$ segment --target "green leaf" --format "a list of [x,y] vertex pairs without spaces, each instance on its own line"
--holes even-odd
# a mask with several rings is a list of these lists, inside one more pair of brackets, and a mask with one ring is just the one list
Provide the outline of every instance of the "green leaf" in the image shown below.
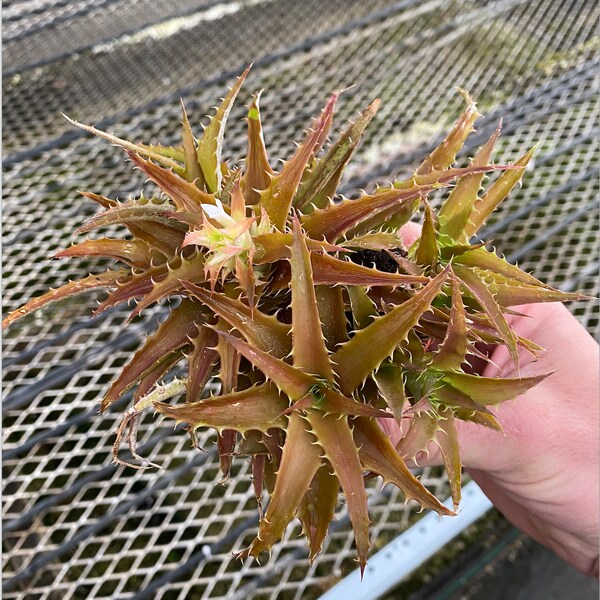
[[[408,334],[418,322],[420,318],[429,308],[432,302],[440,292],[442,286],[447,278],[449,270],[445,269],[421,290],[404,303],[394,308],[386,315],[376,318],[369,326],[360,330],[332,356],[332,362],[340,383],[342,393],[348,394],[353,392],[366,378],[373,371],[389,356],[391,356],[397,346],[407,338]],[[369,351],[365,352],[368,347]]]
[[392,414],[374,407],[369,404],[363,403],[344,396],[335,390],[323,385],[323,381],[315,378],[314,383],[303,398],[295,402],[288,412],[300,410],[305,412],[315,406],[325,414],[330,414],[371,417],[374,418],[392,418]]
[[312,157],[326,125],[326,120],[321,119],[317,128],[309,131],[304,141],[298,148],[290,160],[285,163],[281,171],[272,177],[269,186],[260,192],[260,206],[265,208],[270,220],[277,229],[283,231],[295,195],[304,172]]
[[196,186],[203,190],[204,186],[204,177],[198,161],[197,152],[196,140],[193,134],[184,105],[183,100],[181,100],[182,116],[182,132],[185,170],[185,179],[190,182],[195,182]]
[[443,374],[443,380],[457,390],[465,394],[477,403],[483,406],[497,404],[504,401],[513,399],[522,394],[542,381],[554,372],[550,372],[535,376],[519,378],[489,378],[455,372],[448,372]]
[[472,412],[481,412],[491,414],[488,409],[473,400],[468,396],[445,382],[437,379],[437,386],[431,395],[432,398],[444,405],[453,409],[465,409]]
[[[182,165],[185,160],[183,152],[183,146],[165,146],[162,144],[150,144],[143,147],[157,154],[166,158],[171,158],[178,163]],[[179,173],[179,169],[175,169],[175,173]],[[135,151],[139,154],[145,156],[143,153]],[[152,158],[151,156],[148,158]]]
[[373,373],[373,378],[381,395],[394,416],[394,417],[401,431],[402,427],[402,416],[406,400],[404,389],[403,373],[401,367],[387,361],[381,365],[377,371]]
[[334,517],[334,512],[338,502],[338,494],[340,487],[339,479],[331,472],[329,467],[325,465],[318,469],[309,487],[302,500],[298,510],[298,516],[302,524],[303,532],[308,540],[310,551],[309,560],[313,561],[320,551],[329,526]]
[[90,192],[78,192],[85,197],[91,199],[101,205],[106,210],[89,219],[75,233],[80,233],[103,225],[122,224],[126,226],[134,237],[144,242],[149,246],[152,256],[153,262],[161,262],[164,257],[172,258],[183,240],[185,225],[181,221],[182,212],[174,215],[168,202],[154,198],[150,200],[142,197],[122,203]]
[[430,267],[434,268],[438,261],[439,251],[437,239],[437,235],[434,217],[431,207],[426,202],[425,209],[425,216],[420,236],[416,244],[415,259],[418,264],[424,267]]
[[109,308],[134,298],[143,296],[151,292],[153,287],[153,281],[163,278],[167,275],[168,269],[166,264],[160,264],[140,272],[116,282],[114,291],[110,292],[107,298],[98,307],[94,312],[95,316],[100,314]]
[[441,369],[454,369],[459,370],[462,364],[465,360],[468,342],[468,334],[465,310],[460,289],[460,285],[456,279],[452,277],[452,302],[449,322],[445,338],[437,353],[435,354],[431,365]]
[[145,159],[134,153],[128,152],[131,161],[170,198],[172,199],[178,211],[201,214],[201,204],[215,205],[215,198],[214,194],[209,194],[201,190],[193,183],[188,181],[183,177],[168,169],[159,166]]
[[339,480],[345,496],[347,508],[354,532],[359,564],[362,573],[365,567],[369,546],[369,522],[367,498],[358,451],[346,416],[341,417],[333,414],[325,415],[315,410],[309,410],[306,416],[317,439],[318,444],[323,449],[324,457],[331,465],[334,473]]
[[388,232],[380,231],[373,233],[367,233],[363,235],[355,237],[341,243],[340,245],[346,248],[357,248],[368,249],[376,251],[387,250],[387,249],[391,250],[404,247],[402,241],[396,232]]
[[[63,117],[71,124],[106,140],[115,145],[122,147],[127,151],[132,152],[156,161],[166,167],[173,170],[182,176],[185,174],[185,167],[168,156],[165,148],[157,146],[150,146],[142,144],[136,144],[97,129],[94,127],[85,125],[74,120],[63,114]],[[173,153],[171,148],[171,155]]]
[[[263,234],[253,236],[253,241],[256,247],[256,251],[253,260],[253,264],[263,264],[276,262],[290,257],[290,248],[292,244],[292,234],[275,231]],[[345,248],[327,242],[305,238],[308,249],[312,252],[328,252],[345,251]]]
[[[410,221],[413,216],[417,211],[422,198],[419,194],[419,196],[399,204],[392,204],[386,208],[380,211],[351,228],[347,234],[347,237],[356,237],[377,229],[387,232],[396,232]],[[429,191],[424,193],[425,197]]]
[[494,416],[480,411],[473,411],[461,408],[459,409],[454,409],[455,417],[466,422],[471,422],[494,430],[502,434],[503,430],[500,424]]
[[440,257],[442,261],[446,261],[455,260],[459,256],[466,253],[476,249],[481,248],[485,246],[486,242],[482,242],[475,244],[460,244],[444,246],[440,247]]
[[[423,367],[425,362],[426,356],[423,345],[423,341],[414,329],[408,334],[406,341],[401,344],[400,364],[410,367],[413,366]],[[397,359],[395,362],[399,362]]]
[[355,329],[364,329],[369,325],[378,314],[377,308],[375,304],[368,295],[365,287],[359,286],[348,286],[347,290],[350,301],[353,322]]
[[149,268],[152,258],[152,254],[147,244],[140,240],[127,240],[104,238],[99,239],[89,240],[69,247],[56,253],[52,258],[81,257],[93,256],[110,257],[126,263],[131,266],[139,268]]
[[[487,288],[493,295],[500,306],[507,307],[525,304],[544,302],[561,302],[591,299],[590,297],[578,292],[563,292],[545,285],[533,286],[523,284],[517,281],[506,278],[494,274],[491,282],[486,280]],[[486,277],[485,271],[478,272],[482,277]]]
[[219,336],[224,338],[241,354],[258,369],[292,400],[298,400],[306,395],[312,386],[319,383],[318,379],[286,363],[269,352],[252,346],[228,333],[216,330]]
[[416,500],[422,507],[432,509],[440,515],[451,515],[455,514],[445,506],[423,486],[415,476],[410,472],[399,453],[395,450],[389,439],[373,419],[357,418],[352,420],[354,437],[356,445],[359,449],[359,455],[364,468],[382,476],[386,483],[392,483],[401,489],[407,498]]
[[47,305],[62,299],[76,295],[89,290],[101,288],[109,289],[118,285],[120,281],[126,281],[129,276],[129,272],[124,269],[116,271],[109,271],[96,275],[90,275],[80,280],[70,282],[56,289],[52,289],[40,296],[33,298],[23,306],[10,313],[3,319],[2,324],[3,329],[7,327],[26,315]]
[[154,409],[168,418],[175,419],[177,423],[185,422],[189,424],[191,431],[201,427],[210,427],[218,430],[233,429],[240,432],[244,432],[252,430],[266,431],[273,427],[285,427],[285,417],[281,415],[288,405],[287,399],[283,396],[270,384],[264,384],[240,391],[175,406],[160,402],[153,402]]
[[178,241],[182,238],[187,227],[168,215],[173,209],[168,203],[140,198],[117,204],[85,220],[83,224],[76,230],[75,234],[86,233],[97,228],[119,224],[123,224],[128,226],[132,223],[140,223],[145,225],[149,222],[156,223],[164,227],[177,230],[173,241]]
[[440,412],[439,429],[436,434],[435,439],[440,449],[448,477],[453,502],[454,510],[458,508],[461,498],[462,463],[461,464],[460,451],[454,417],[451,410],[446,409]]
[[234,168],[224,175],[222,186],[219,192],[215,193],[215,197],[219,199],[225,207],[229,207],[231,203],[231,197],[234,187],[239,184],[241,171],[237,168]]
[[[309,237],[316,239],[325,239],[331,242],[335,242],[344,234],[364,222],[368,226],[368,230],[372,230],[391,217],[396,212],[401,211],[406,207],[410,207],[412,211],[416,201],[431,191],[449,183],[455,179],[473,173],[485,172],[506,167],[489,165],[484,167],[478,167],[472,166],[460,169],[451,169],[444,171],[436,171],[421,175],[415,175],[409,180],[395,183],[391,188],[380,189],[373,194],[363,196],[354,200],[344,199],[341,203],[331,204],[325,208],[316,210],[312,214],[302,216],[301,222]],[[379,214],[383,215],[382,221],[377,220]],[[355,236],[363,232],[357,229]],[[407,214],[407,221],[411,214]]]
[[335,194],[343,173],[344,169],[359,143],[366,128],[378,110],[380,103],[378,99],[368,106],[355,123],[351,124],[341,135],[337,142],[331,146],[323,158],[319,160],[306,181],[302,183],[294,201],[294,206],[301,210],[312,205],[318,208],[324,208]]
[[[464,232],[470,217],[484,177],[483,172],[466,176],[459,180],[449,196],[442,206],[439,212],[440,234],[447,236],[451,239],[466,242],[468,239]],[[501,122],[488,141],[481,147],[472,160],[473,165],[481,166],[489,164],[493,149],[500,135],[501,127]]]
[[348,340],[347,321],[345,313],[345,306],[341,287],[333,287],[318,285],[315,289],[318,311],[326,344],[328,350],[333,351],[337,345]]
[[264,314],[256,308],[252,309],[242,302],[217,292],[210,292],[202,287],[193,285],[186,281],[182,281],[181,285],[186,292],[199,300],[241,333],[250,344],[255,345],[260,349],[267,351],[277,358],[283,358],[291,352],[291,341],[289,325],[282,323],[274,316]]
[[317,471],[322,463],[319,447],[315,444],[313,435],[309,433],[306,420],[297,413],[290,414],[283,452],[273,492],[271,496],[265,517],[261,519],[257,536],[249,548],[240,554],[241,558],[250,555],[258,557],[262,551],[270,550],[273,544],[281,538],[288,524],[296,515],[298,509]]
[[331,242],[335,242],[348,231],[360,223],[389,208],[399,210],[404,206],[412,202],[422,194],[431,189],[431,187],[415,186],[411,189],[392,189],[387,192],[363,196],[355,200],[343,199],[339,204],[331,204],[323,209],[319,209],[308,215],[304,215],[301,219],[302,224],[309,237],[317,239],[325,239]]
[[[150,278],[151,289],[143,293],[144,297],[139,300],[135,308],[130,315],[129,320],[133,319],[140,314],[146,308],[164,298],[184,291],[182,281],[186,281],[196,283],[203,283],[206,279],[203,268],[204,264],[204,257],[196,250],[189,255],[180,254],[164,265],[163,271],[164,275],[160,279]],[[152,271],[148,270],[146,274]]]
[[[406,374],[406,385],[415,402],[419,403],[421,400],[426,401],[431,397],[439,383],[439,375],[432,369],[410,369],[411,363],[405,364],[408,368]],[[422,343],[415,332],[411,332],[411,338],[416,339],[418,347],[422,347]],[[418,360],[413,364],[420,366],[422,361]],[[413,358],[408,351],[409,359],[412,362]]]
[[[175,257],[185,237],[185,232],[176,221],[165,224],[152,221],[124,221],[123,223],[130,231],[134,237],[143,241],[151,248],[153,259],[153,264],[158,264],[167,260]],[[169,220],[173,218],[172,213],[165,213]],[[185,214],[183,213],[176,213],[179,215]]]
[[291,298],[292,320],[292,350],[293,366],[324,378],[329,382],[333,382],[334,376],[328,353],[323,336],[313,280],[310,255],[297,218],[293,219],[293,239],[290,262],[291,268]]
[[380,418],[391,417],[388,413],[346,397],[330,387],[328,383],[321,378],[307,373],[273,356],[267,351],[260,350],[233,336],[221,330],[217,330],[218,335],[228,341],[232,346],[258,369],[295,403],[288,412],[309,409],[313,406],[317,406],[325,413],[359,415]]
[[223,136],[228,117],[236,97],[252,65],[250,65],[237,79],[210,120],[208,125],[203,127],[204,131],[202,138],[197,142],[197,150],[198,162],[202,170],[208,191],[214,193],[219,191],[221,187],[222,175],[221,169]]
[[374,287],[375,286],[395,286],[427,283],[429,279],[423,276],[408,275],[396,273],[388,273],[336,258],[326,254],[311,253],[310,257],[315,285],[341,285]]
[[122,282],[118,282],[116,290],[110,293],[107,299],[101,303],[95,311],[94,315],[100,314],[109,308],[135,298],[140,298],[136,307],[129,317],[128,322],[140,314],[143,309],[166,296],[183,290],[181,279],[191,279],[197,282],[203,282],[204,280],[202,256],[195,252],[187,256],[179,255],[167,263],[157,265],[135,274]]
[[[165,146],[161,144],[144,145],[142,147],[163,157],[172,159],[181,165],[185,160],[183,148],[182,146]],[[183,171],[180,172],[181,166],[179,169],[175,169],[179,174],[183,175]],[[145,155],[143,152],[136,151],[138,154]]]
[[270,165],[264,140],[261,121],[259,104],[260,96],[260,92],[254,96],[249,108],[247,117],[248,129],[248,141],[247,152],[245,162],[245,171],[242,179],[244,195],[248,203],[252,205],[258,203],[260,199],[260,195],[259,190],[266,189],[269,185],[274,172]]
[[[470,326],[470,331],[477,341],[482,341],[488,344],[496,344],[496,345],[503,342],[497,330],[485,314],[473,314],[469,314]],[[516,335],[516,341],[517,345],[525,349],[534,357],[539,358],[540,352],[544,352],[544,348],[535,343],[520,336]],[[434,324],[427,322],[427,327]]]
[[173,258],[184,239],[187,228],[186,224],[181,222],[181,216],[185,213],[174,213],[171,206],[167,202],[154,199],[139,198],[116,204],[86,220],[81,227],[75,231],[76,234],[85,233],[99,227],[106,227],[114,225],[123,225],[129,229],[133,236],[147,244],[151,250],[153,263],[163,262],[157,258],[162,254],[162,258]]
[[488,189],[484,195],[475,202],[469,221],[464,229],[466,239],[475,235],[490,215],[497,207],[508,195],[516,184],[520,182],[525,172],[527,165],[532,157],[537,146],[535,146],[524,155],[514,164],[514,168],[506,170]]
[[516,337],[503,315],[500,307],[485,282],[480,279],[477,274],[467,267],[456,265],[454,267],[456,274],[462,281],[473,296],[482,307],[491,322],[498,332],[503,342],[506,346],[513,360],[515,366],[518,366],[518,353],[516,347]]
[[424,174],[433,171],[439,171],[447,169],[454,162],[456,155],[463,146],[467,137],[473,130],[473,125],[479,114],[473,101],[467,92],[463,90],[459,90],[467,103],[467,107],[464,111],[452,130],[439,146],[421,163],[417,170],[417,174]]
[[495,273],[528,285],[538,286],[550,288],[538,280],[515,265],[510,264],[506,260],[482,247],[473,247],[473,249],[464,252],[459,255],[455,255],[453,259],[454,263],[473,267]]

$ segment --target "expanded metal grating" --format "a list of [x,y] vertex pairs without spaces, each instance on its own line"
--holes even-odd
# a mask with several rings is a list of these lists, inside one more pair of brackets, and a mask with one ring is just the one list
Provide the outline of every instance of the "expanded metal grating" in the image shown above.
[[[256,63],[230,120],[227,157],[237,161],[245,143],[243,107],[251,91],[263,88],[264,131],[273,156],[287,156],[310,116],[320,109],[330,91],[356,84],[340,98],[338,125],[357,114],[374,96],[384,103],[343,184],[347,195],[408,172],[427,153],[459,113],[462,101],[453,86],[470,89],[484,114],[463,161],[503,117],[504,128],[498,161],[512,160],[539,140],[534,169],[488,225],[487,235],[501,251],[549,284],[598,296],[598,5],[592,0],[392,1],[245,0],[234,2],[139,0],[3,0],[4,310],[12,310],[31,297],[74,278],[103,269],[100,261],[49,262],[43,259],[71,243],[71,231],[95,210],[75,193],[80,188],[123,198],[145,185],[117,149],[71,128],[60,112],[137,140],[178,143],[179,97],[184,96],[190,114],[198,120],[250,60]],[[123,329],[128,310],[119,308],[91,321],[92,294],[35,314],[12,327],[4,337],[3,439],[4,597],[12,600],[105,598],[214,599],[315,599],[354,567],[353,538],[343,504],[322,553],[311,566],[298,527],[292,528],[264,564],[237,561],[232,554],[250,541],[258,519],[246,460],[235,461],[231,481],[221,485],[213,437],[205,433],[200,440],[205,452],[190,449],[187,436],[148,415],[140,430],[141,452],[165,469],[135,472],[110,465],[113,433],[129,398],[122,400],[108,415],[96,416],[98,403],[111,380],[146,333],[153,330],[161,310],[149,311],[131,327]],[[420,517],[395,488],[381,492],[374,481],[370,494],[373,545],[379,549]],[[579,302],[570,307],[594,335],[600,332],[597,302]],[[421,480],[443,498],[448,484],[437,470],[424,470]]]

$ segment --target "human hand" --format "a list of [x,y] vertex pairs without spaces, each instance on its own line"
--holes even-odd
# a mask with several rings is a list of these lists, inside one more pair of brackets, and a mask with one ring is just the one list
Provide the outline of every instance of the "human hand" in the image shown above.
[[[514,307],[525,316],[508,315],[507,319],[515,332],[547,349],[538,360],[525,353],[521,356],[520,375],[527,376],[556,371],[515,401],[502,403],[494,412],[504,430],[504,434],[468,422],[456,421],[463,464],[470,475],[507,519],[579,570],[589,575],[598,577],[599,507],[599,439],[598,378],[599,346],[563,304],[550,303]],[[479,374],[489,377],[517,377],[512,359],[504,346],[498,346],[490,357],[493,362],[483,367]],[[436,445],[430,444],[430,454],[416,457],[420,466],[443,463]],[[419,233],[412,228],[404,233],[408,244]],[[400,431],[392,432],[394,444],[399,440]]]

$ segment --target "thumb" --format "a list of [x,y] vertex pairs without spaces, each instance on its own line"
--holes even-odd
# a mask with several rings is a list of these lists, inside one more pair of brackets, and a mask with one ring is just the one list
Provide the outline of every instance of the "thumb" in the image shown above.
[[410,248],[417,239],[419,238],[421,230],[421,225],[413,222],[409,222],[400,228],[399,233],[406,248]]

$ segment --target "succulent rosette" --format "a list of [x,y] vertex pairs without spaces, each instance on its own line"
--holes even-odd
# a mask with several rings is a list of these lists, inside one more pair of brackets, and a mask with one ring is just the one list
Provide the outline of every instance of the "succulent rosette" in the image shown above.
[[[404,463],[437,443],[446,466],[455,509],[460,502],[461,464],[455,424],[458,419],[501,430],[490,407],[518,396],[548,375],[497,380],[470,373],[470,357],[487,358],[481,347],[506,346],[516,365],[521,351],[536,355],[543,349],[513,332],[505,317],[516,304],[582,299],[581,294],[558,291],[504,260],[475,238],[487,218],[523,177],[533,149],[509,166],[490,162],[500,126],[465,167],[452,166],[479,114],[466,92],[466,108],[444,141],[418,166],[412,176],[351,200],[337,195],[342,174],[380,104],[377,99],[326,148],[339,92],[333,93],[291,158],[276,172],[268,156],[262,131],[258,93],[248,106],[248,149],[243,166],[234,169],[221,160],[226,119],[248,71],[240,76],[196,139],[183,107],[182,145],[174,148],[131,143],[79,123],[73,123],[125,149],[132,163],[161,191],[158,196],[132,198],[122,202],[93,193],[83,194],[104,209],[84,223],[78,234],[115,224],[127,228],[128,237],[89,239],[59,252],[56,257],[106,256],[116,259],[121,267],[71,282],[32,300],[5,318],[4,326],[52,302],[93,289],[105,288],[109,293],[95,313],[135,299],[132,317],[165,298],[179,299],[153,335],[149,336],[112,384],[101,404],[101,413],[134,387],[134,404],[123,416],[114,448],[114,462],[138,468],[151,466],[135,449],[140,414],[148,408],[185,425],[193,441],[198,427],[215,428],[222,472],[227,477],[234,457],[249,456],[258,504],[266,491],[270,499],[254,541],[242,555],[257,556],[279,540],[292,519],[299,517],[313,557],[319,552],[342,490],[355,534],[358,561],[364,570],[369,547],[369,523],[365,478],[375,474],[400,488],[407,498],[441,514],[454,514],[422,485]],[[399,228],[422,212],[422,234],[406,248]],[[392,421],[403,434],[396,448],[381,426]],[[427,199],[440,188],[446,194],[437,214]],[[125,439],[135,463],[127,463],[117,455]],[[221,385],[218,395],[206,394],[206,384],[217,377]],[[185,378],[168,377],[183,362]],[[494,181],[482,192],[483,179],[494,172]]]

